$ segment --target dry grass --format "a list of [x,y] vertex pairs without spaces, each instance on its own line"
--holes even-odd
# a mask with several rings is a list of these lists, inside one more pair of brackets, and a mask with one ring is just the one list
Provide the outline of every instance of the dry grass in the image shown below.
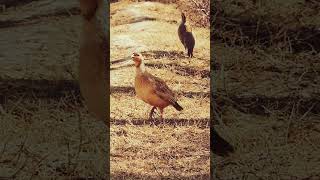
[[[317,27],[319,22],[317,6],[305,6],[302,10],[299,4],[280,6],[273,1],[258,4],[255,11],[250,11],[250,7],[256,7],[246,1],[216,1],[220,3],[218,7],[218,21],[227,26],[217,26],[213,33],[215,39],[213,47],[215,51],[212,76],[215,101],[224,123],[216,127],[236,148],[236,152],[230,158],[222,159],[212,154],[213,179],[319,179],[320,164],[319,155],[319,47],[315,46],[314,50],[297,51],[289,45],[288,38],[303,40],[303,34],[310,34],[310,27]],[[162,178],[183,179],[208,179],[209,173],[209,71],[209,30],[202,28],[194,28],[196,40],[195,58],[191,60],[187,59],[176,35],[176,30],[180,15],[180,10],[175,4],[133,3],[119,2],[112,5],[112,49],[112,91],[111,168],[114,179],[158,179]],[[77,79],[76,65],[78,57],[78,44],[80,19],[73,5],[78,3],[74,0],[69,3],[57,1],[36,1],[17,8],[9,8],[1,13],[0,59],[1,63],[0,124],[0,178],[68,178],[92,177],[97,179],[106,177],[106,142],[103,138],[106,134],[104,125],[90,117],[74,89],[57,90],[58,96],[51,97],[51,92],[46,90],[56,86],[51,80]],[[150,107],[135,97],[133,87],[134,67],[126,61],[133,51],[142,51],[146,58],[148,68],[154,74],[166,80],[171,88],[176,91],[185,110],[179,113],[170,107],[166,109],[165,120],[163,125],[156,121],[154,126],[146,118]],[[270,34],[263,35],[265,28],[258,28],[262,34],[256,35],[257,21],[244,27],[247,17],[272,25]],[[28,86],[20,85],[14,80],[19,78],[34,79],[46,79],[50,81],[38,86],[43,91],[30,90],[38,87],[35,81]],[[162,27],[154,31],[151,25]],[[260,41],[271,37],[273,41]],[[136,6],[133,11],[129,6]],[[298,44],[297,49],[304,47]],[[317,40],[317,35],[311,39]]]
[[[124,3],[113,7],[111,24],[113,28],[112,45],[112,76],[111,115],[112,119],[111,140],[111,171],[114,179],[157,179],[166,177],[176,179],[209,179],[209,29],[194,28],[197,41],[194,60],[187,59],[176,34],[180,13],[173,5],[157,3],[138,3],[128,4]],[[107,143],[103,137],[107,135],[105,127],[102,122],[98,122],[89,116],[79,97],[78,87],[65,81],[70,79],[73,84],[77,81],[77,61],[78,57],[80,20],[79,13],[75,6],[78,1],[69,1],[63,7],[60,1],[35,1],[30,4],[6,9],[1,16],[4,21],[0,21],[1,31],[1,80],[0,109],[1,113],[0,150],[1,178],[13,177],[18,178],[86,178],[91,177],[97,179],[106,178],[107,172]],[[156,121],[152,126],[146,119],[150,107],[136,98],[132,89],[134,68],[122,60],[127,58],[133,51],[142,51],[146,58],[148,68],[154,74],[166,80],[170,87],[177,92],[179,99],[185,109],[181,114],[171,108],[167,108],[163,125]],[[135,5],[138,11],[132,11],[126,6]],[[160,27],[159,31],[152,30],[151,25]],[[36,81],[43,78],[49,81]],[[161,13],[170,14],[164,17]],[[15,41],[12,36],[17,37]]]
[[85,109],[77,103],[74,94],[68,94],[57,99],[43,99],[36,96],[31,97],[27,94],[22,97],[13,92],[14,97],[10,96],[8,102],[1,109],[1,146],[0,160],[3,165],[1,169],[1,178],[15,177],[17,178],[26,177],[30,178],[57,177],[92,177],[101,178],[106,176],[105,167],[106,159],[105,155],[108,148],[103,145],[107,143],[103,137],[106,133],[102,122],[98,122],[88,115]]
[[[208,0],[139,0],[138,2],[155,2],[164,4],[165,7],[167,3],[168,4],[174,4],[179,10],[179,12],[183,12],[185,13],[193,26],[202,27],[207,27],[207,29],[210,25],[210,1]],[[128,3],[133,2],[137,2],[136,0],[116,0],[110,2],[126,2]],[[161,10],[165,13],[166,10]],[[128,17],[124,19],[131,19]],[[177,14],[177,11],[173,12]],[[165,18],[167,17],[163,17],[161,18]],[[119,19],[118,19],[118,20],[122,21]],[[110,12],[113,13],[115,12]]]
[[[209,29],[199,28],[193,28],[196,39],[195,58],[188,59],[180,42],[177,35],[177,30],[180,19],[180,12],[175,4],[165,4],[154,2],[141,2],[137,3],[126,1],[121,1],[111,4],[111,83],[111,117],[112,121],[111,132],[111,175],[116,179],[158,179],[162,178],[177,179],[209,179],[210,158],[209,149],[209,68],[210,62],[209,51]],[[133,51],[141,52],[145,57],[146,66],[151,73],[165,80],[169,86],[177,93],[180,104],[185,108],[182,112],[177,112],[171,106],[165,109],[165,121],[152,124],[147,118],[151,107],[135,97],[133,85],[135,73],[135,69],[129,57]]]
[[[88,113],[79,97],[79,90],[77,86],[67,86],[66,82],[59,85],[59,81],[71,80],[72,84],[77,84],[77,71],[80,27],[81,23],[78,9],[78,0],[65,2],[55,1],[37,1],[14,8],[9,8],[0,14],[1,18],[0,24],[1,28],[0,47],[0,130],[0,179],[44,179],[48,178],[75,179],[92,177],[96,179],[104,179],[107,175],[107,164],[108,160],[106,156],[108,148],[105,137],[107,133],[104,124],[93,119]],[[62,84],[61,88],[55,89]]]
[[[310,39],[301,37],[305,35],[311,35],[313,39],[319,40],[319,32],[311,30],[318,25],[314,20],[319,17],[311,13],[313,7],[307,5],[303,8],[296,2],[290,2],[281,5],[274,1],[263,2],[257,1],[256,6],[248,1],[217,1],[217,5],[214,10],[216,16],[212,35],[215,40],[213,44],[214,57],[213,69],[213,96],[224,125],[220,128],[224,129],[232,143],[236,146],[236,153],[222,161],[212,161],[214,172],[213,176],[217,179],[231,179],[235,177],[242,179],[319,179],[319,157],[319,111],[320,106],[319,95],[319,75],[320,65],[318,61],[319,57],[319,49],[316,43]],[[315,46],[311,49],[303,43],[308,43]],[[213,160],[217,158],[213,156]]]

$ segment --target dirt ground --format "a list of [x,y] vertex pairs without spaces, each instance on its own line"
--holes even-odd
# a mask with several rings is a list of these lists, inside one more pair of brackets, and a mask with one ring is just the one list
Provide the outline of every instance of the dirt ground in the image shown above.
[[[195,58],[190,61],[185,55],[176,33],[180,15],[175,3],[164,4],[149,2],[141,2],[129,3],[125,1],[112,3],[111,10],[111,121],[111,172],[114,179],[158,179],[162,178],[183,179],[208,179],[210,167],[209,144],[209,100],[210,94],[209,83],[211,75],[213,104],[221,119],[219,123],[215,120],[215,128],[224,137],[233,144],[236,150],[230,157],[224,158],[211,154],[212,178],[220,179],[320,179],[319,141],[320,137],[319,47],[318,43],[319,13],[317,4],[314,0],[301,5],[302,1],[278,2],[245,1],[241,0],[233,1],[216,1],[217,7],[211,7],[212,13],[217,16],[215,29],[211,32],[212,61],[210,73],[209,44],[209,29],[193,27],[196,39]],[[94,119],[89,115],[80,98],[77,78],[80,20],[77,0],[62,1],[43,0],[24,3],[0,10],[0,179],[14,178],[19,179],[76,179],[85,178],[102,179],[106,177],[106,159],[107,143],[103,137],[107,136],[104,124]],[[184,111],[178,112],[170,107],[165,110],[165,124],[152,125],[146,118],[151,107],[135,97],[133,86],[134,68],[129,57],[133,51],[140,51],[146,57],[146,66],[151,73],[164,79],[177,94]],[[311,33],[312,37],[306,36]]]
[[[209,109],[210,101],[209,71],[210,65],[209,28],[194,28],[193,31],[196,39],[195,58],[188,59],[177,34],[178,23],[180,23],[180,11],[175,4],[163,4],[155,2],[134,2],[122,1],[111,4],[111,115],[112,124],[111,129],[111,170],[112,176],[123,177],[122,179],[159,179],[163,178],[176,179],[209,179],[210,163],[209,140]],[[138,99],[135,95],[133,86],[135,74],[135,68],[130,57],[133,52],[141,52],[145,59],[147,70],[154,75],[163,79],[178,95],[179,102],[185,110],[178,112],[172,107],[165,108],[165,123],[159,122],[154,125],[147,119],[151,106]]]
[[217,179],[320,179],[320,149],[319,145],[320,135],[319,115],[320,109],[320,96],[319,75],[320,70],[319,55],[319,14],[319,3],[315,2],[291,1],[278,2],[272,1],[228,1],[218,1],[212,12],[215,16],[214,29],[211,35],[214,40],[211,44],[213,48],[212,83],[214,102],[217,106],[215,108],[222,120],[217,126],[236,148],[236,152],[229,157],[218,162],[214,155],[212,158],[213,176]]
[[[196,39],[195,58],[191,60],[187,58],[182,46],[178,40],[177,29],[180,18],[180,11],[173,5],[147,2],[133,3],[120,2],[112,4],[111,19],[111,121],[111,167],[112,179],[159,179],[163,178],[198,179],[208,179],[210,167],[209,140],[209,67],[210,63],[209,52],[209,29],[201,28],[194,29]],[[77,81],[77,70],[80,28],[81,24],[77,0],[66,2],[43,0],[24,3],[1,10],[0,18],[0,91],[1,128],[0,133],[0,178],[40,179],[45,178],[77,179],[86,178],[102,179],[106,177],[106,152],[108,147],[103,137],[107,135],[104,124],[92,118],[88,113],[79,95],[79,89]],[[177,94],[184,111],[178,113],[171,107],[165,110],[165,124],[152,125],[146,118],[151,107],[135,97],[133,87],[134,67],[127,60],[133,51],[140,51],[145,56],[147,68],[155,75],[164,79]]]
[[81,21],[77,0],[65,1],[42,0],[23,3],[18,6],[7,8],[0,12],[0,106],[0,179],[14,178],[19,179],[69,179],[90,178],[101,179],[106,177],[106,164],[107,160],[105,156],[107,149],[107,143],[103,137],[107,137],[106,128],[103,123],[96,120],[89,115],[79,96],[79,89],[77,81],[77,75],[79,39]]

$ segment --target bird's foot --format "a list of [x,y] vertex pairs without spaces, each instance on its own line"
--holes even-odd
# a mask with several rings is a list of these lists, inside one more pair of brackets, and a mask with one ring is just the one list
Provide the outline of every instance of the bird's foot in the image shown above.
[[154,112],[156,108],[157,107],[153,107],[150,112],[149,115],[149,119],[150,121],[154,120],[154,115],[153,117],[154,113]]

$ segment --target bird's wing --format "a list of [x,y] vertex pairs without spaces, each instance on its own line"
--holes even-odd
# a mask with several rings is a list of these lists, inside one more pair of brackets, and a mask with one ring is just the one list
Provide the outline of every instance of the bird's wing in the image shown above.
[[178,35],[181,42],[182,43],[184,43],[184,36],[183,36],[186,30],[186,28],[184,24],[180,24],[178,30]]
[[176,101],[174,93],[173,93],[163,80],[150,74],[148,74],[148,78],[150,82],[151,82],[155,93],[161,98],[172,103],[175,103]]

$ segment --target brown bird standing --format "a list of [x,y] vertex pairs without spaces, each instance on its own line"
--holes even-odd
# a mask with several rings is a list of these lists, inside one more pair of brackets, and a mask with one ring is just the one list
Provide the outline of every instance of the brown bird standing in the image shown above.
[[172,105],[175,109],[179,111],[183,110],[183,108],[178,104],[173,92],[171,91],[164,81],[159,78],[156,77],[146,71],[144,63],[144,59],[142,55],[138,53],[133,53],[131,57],[133,60],[135,64],[136,69],[135,84],[135,89],[137,96],[145,102],[149,104],[154,107],[150,110],[149,119],[151,119],[155,109],[158,108],[160,111],[161,119],[163,119],[163,109],[170,105]]
[[192,33],[191,27],[188,25],[186,25],[186,17],[184,13],[181,13],[181,16],[182,20],[178,28],[178,35],[181,42],[185,48],[188,52],[187,53],[189,57],[193,57],[193,50],[195,45],[195,41],[194,37]]

